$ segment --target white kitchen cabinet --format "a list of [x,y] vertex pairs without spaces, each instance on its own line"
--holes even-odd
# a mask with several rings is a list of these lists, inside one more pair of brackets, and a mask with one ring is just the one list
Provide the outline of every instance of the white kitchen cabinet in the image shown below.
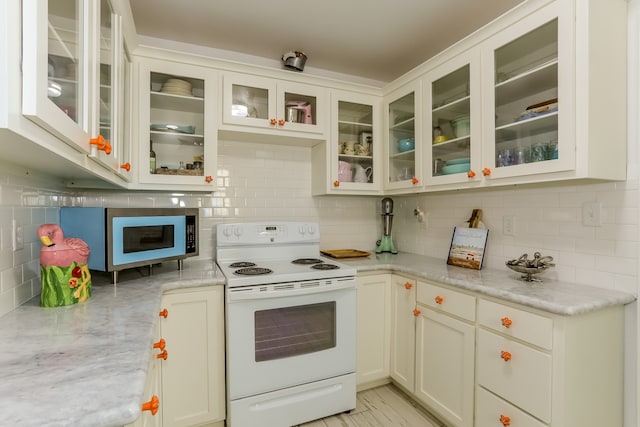
[[225,125],[233,125],[228,129],[251,133],[274,134],[283,136],[300,134],[307,138],[321,139],[325,137],[328,124],[327,108],[328,104],[328,91],[322,87],[245,74],[228,72],[223,75],[223,103],[222,120]]
[[170,61],[146,58],[138,58],[138,92],[139,114],[138,119],[139,135],[137,164],[138,186],[142,188],[159,189],[183,189],[213,191],[217,169],[216,85],[217,72],[209,68]]
[[457,427],[473,427],[475,342],[475,297],[419,280],[417,286],[417,307],[418,313],[416,329],[416,366],[414,395],[434,413],[449,425]]
[[393,274],[391,278],[391,302],[392,306],[391,327],[390,377],[410,393],[414,393],[415,363],[415,340],[416,316],[420,314],[416,310],[416,280]]
[[224,311],[223,299],[224,293],[224,286],[213,286],[204,288],[183,289],[167,293],[163,298],[162,305],[167,311],[167,317],[161,319],[161,335],[166,343],[167,358],[161,361],[163,425],[174,427],[199,425],[208,423],[222,426],[225,418]]
[[87,154],[107,168],[126,177],[126,173],[120,167],[128,149],[124,128],[125,50],[121,16],[116,13],[110,0],[93,0],[84,2],[24,0],[23,5],[23,57],[22,114],[76,149]]
[[382,135],[381,97],[337,90],[331,92],[331,127],[330,138],[325,142],[315,145],[312,150],[312,189],[314,195],[329,194],[379,194],[382,189]]
[[421,80],[417,79],[385,95],[385,124],[388,131],[384,146],[385,170],[385,178],[383,184],[384,189],[388,191],[399,190],[406,192],[418,191],[422,186],[423,147],[422,124],[422,97]]
[[593,427],[607,425],[622,425],[624,322],[623,307],[615,307],[575,316],[556,316],[538,313],[508,304],[480,299],[478,305],[478,322],[476,356],[477,384],[476,420],[477,425],[488,425],[485,420],[504,421],[512,425],[566,427]]
[[370,276],[357,275],[357,351],[356,380],[359,389],[369,388],[388,382],[389,375],[391,304],[391,280],[389,274],[378,274]]

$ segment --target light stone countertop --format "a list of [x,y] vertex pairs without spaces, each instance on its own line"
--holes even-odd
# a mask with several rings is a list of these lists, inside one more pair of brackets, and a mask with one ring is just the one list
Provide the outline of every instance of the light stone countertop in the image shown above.
[[458,288],[516,303],[560,315],[576,315],[617,305],[623,305],[635,301],[636,296],[624,292],[545,279],[544,272],[540,276],[543,282],[527,282],[519,280],[520,274],[510,270],[505,266],[504,270],[492,269],[476,270],[447,265],[445,260],[406,253],[392,254],[388,253],[376,254],[372,250],[371,255],[365,258],[342,259],[339,261],[357,268],[358,273],[380,270],[388,270],[438,282]]
[[[108,276],[93,276],[92,296],[86,303],[57,308],[40,308],[38,297],[0,318],[0,342],[3,348],[0,354],[0,425],[21,427],[34,426],[80,426],[103,427],[120,426],[134,421],[139,416],[152,342],[163,292],[175,289],[225,284],[225,278],[212,261],[185,260],[183,272],[175,271],[175,264],[167,263],[160,268],[154,268],[154,276],[143,278],[138,269],[121,272],[117,287],[107,283]],[[634,301],[636,297],[630,294],[586,286],[550,281],[531,284],[518,280],[519,274],[506,270],[472,270],[448,265],[443,260],[411,254],[376,254],[372,252],[372,256],[339,261],[355,267],[359,273],[388,270],[434,281],[561,315],[574,315]]]
[[212,261],[185,260],[183,271],[177,271],[177,263],[166,263],[160,268],[154,268],[154,276],[142,278],[138,269],[121,272],[117,286],[108,283],[108,276],[101,277],[92,274],[92,295],[85,303],[55,308],[41,308],[37,297],[0,318],[0,421],[0,426],[24,427],[31,426],[86,426],[97,427],[120,426],[134,421],[139,415],[153,341],[158,338],[153,336],[163,293],[175,289],[225,284],[224,276]]

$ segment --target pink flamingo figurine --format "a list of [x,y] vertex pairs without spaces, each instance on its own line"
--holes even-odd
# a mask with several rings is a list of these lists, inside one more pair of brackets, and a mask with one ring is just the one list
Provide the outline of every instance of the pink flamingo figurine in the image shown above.
[[37,234],[44,246],[40,249],[40,265],[45,266],[52,265],[60,267],[65,267],[70,266],[74,261],[78,264],[86,264],[90,251],[88,245],[82,240],[78,238],[64,238],[63,232],[60,226],[53,224],[43,224],[37,229]]

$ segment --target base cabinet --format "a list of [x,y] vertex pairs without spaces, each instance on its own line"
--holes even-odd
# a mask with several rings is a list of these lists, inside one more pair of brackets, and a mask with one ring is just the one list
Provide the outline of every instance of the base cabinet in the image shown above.
[[163,299],[163,306],[168,314],[166,318],[161,319],[160,332],[166,343],[167,358],[161,362],[163,425],[168,427],[197,426],[207,423],[220,422],[225,419],[224,334],[223,286],[213,287],[188,289],[166,294]]
[[390,339],[390,315],[391,311],[390,294],[390,276],[386,274],[370,276],[358,276],[357,281],[357,356],[356,378],[358,389],[365,389],[388,381],[389,375]]
[[391,302],[392,306],[391,329],[391,342],[390,375],[393,380],[412,394],[414,390],[415,360],[415,335],[416,285],[416,280],[398,275],[391,275]]

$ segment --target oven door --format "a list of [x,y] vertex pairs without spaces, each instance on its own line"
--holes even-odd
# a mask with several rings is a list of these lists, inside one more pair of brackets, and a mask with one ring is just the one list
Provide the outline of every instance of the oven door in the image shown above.
[[355,278],[352,285],[344,283],[341,289],[327,289],[316,292],[303,291],[302,296],[298,291],[274,290],[266,295],[263,291],[258,299],[234,299],[232,293],[227,293],[227,343],[228,349],[227,368],[229,396],[232,400],[355,372],[356,310]]

